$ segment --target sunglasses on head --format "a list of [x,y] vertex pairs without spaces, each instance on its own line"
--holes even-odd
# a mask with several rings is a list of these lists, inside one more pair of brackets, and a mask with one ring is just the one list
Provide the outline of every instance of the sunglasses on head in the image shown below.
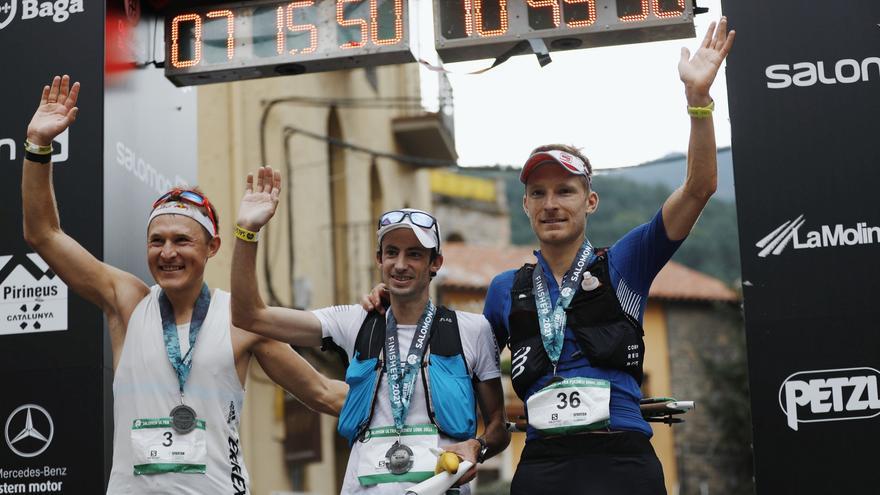
[[153,204],[152,208],[154,209],[162,204],[175,201],[180,201],[200,207],[204,207],[211,222],[214,227],[215,232],[219,229],[213,213],[213,208],[209,200],[203,195],[195,191],[178,188],[176,188],[167,192],[158,198]]
[[432,216],[426,213],[415,211],[392,210],[383,214],[379,221],[378,228],[380,229],[385,226],[403,222],[406,217],[409,217],[412,224],[420,227],[429,229],[435,227],[436,223],[436,219]]

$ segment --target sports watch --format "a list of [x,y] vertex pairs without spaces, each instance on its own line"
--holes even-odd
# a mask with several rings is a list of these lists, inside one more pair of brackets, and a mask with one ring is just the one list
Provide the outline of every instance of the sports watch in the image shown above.
[[478,441],[480,445],[479,451],[477,455],[477,463],[481,464],[485,461],[488,451],[488,447],[487,443],[483,437],[477,437],[473,439]]

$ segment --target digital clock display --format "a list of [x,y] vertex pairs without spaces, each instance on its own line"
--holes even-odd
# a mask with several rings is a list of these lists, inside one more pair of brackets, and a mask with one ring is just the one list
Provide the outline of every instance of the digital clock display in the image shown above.
[[[693,0],[434,0],[435,38],[437,51],[445,62],[498,57],[507,54],[526,39],[542,39],[549,51],[694,37]],[[532,53],[527,49],[522,53]]]
[[213,5],[171,12],[165,19],[166,77],[179,86],[350,68],[410,62],[413,58],[409,46],[407,0],[302,0],[298,1],[255,1]]

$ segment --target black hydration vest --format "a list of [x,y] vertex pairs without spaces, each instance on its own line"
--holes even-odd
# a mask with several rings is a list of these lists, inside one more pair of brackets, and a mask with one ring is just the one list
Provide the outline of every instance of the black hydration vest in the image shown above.
[[[597,259],[589,268],[590,273],[602,283],[599,287],[588,292],[579,287],[567,310],[567,325],[574,333],[579,349],[593,367],[621,370],[631,374],[640,385],[643,377],[644,345],[644,332],[640,324],[623,310],[610,279],[606,250],[597,250]],[[509,342],[512,358],[512,382],[517,395],[524,400],[529,389],[538,379],[552,372],[552,365],[543,345],[533,290],[533,276],[534,264],[525,264],[515,274],[511,292],[511,308],[508,321],[510,336]]]

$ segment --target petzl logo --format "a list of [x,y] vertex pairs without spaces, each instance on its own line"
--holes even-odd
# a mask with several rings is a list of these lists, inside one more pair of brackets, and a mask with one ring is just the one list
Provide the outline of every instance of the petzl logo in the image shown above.
[[807,423],[867,419],[880,415],[880,397],[878,397],[878,378],[880,371],[867,367],[807,371],[794,373],[784,381],[779,390],[779,405],[786,417],[788,426],[797,432],[800,423]]
[[15,17],[17,10],[17,0],[0,0],[0,29],[5,28]]
[[808,231],[802,237],[800,230],[805,221],[803,214],[793,219],[785,222],[755,244],[760,249],[758,256],[763,258],[768,256],[781,254],[786,247],[790,245],[795,249],[807,249],[846,246],[880,243],[880,226],[869,226],[867,222],[857,222],[853,225],[847,226],[843,224],[823,225],[817,230]]
[[6,420],[5,427],[5,439],[8,447],[18,456],[28,458],[37,456],[46,450],[50,445],[54,435],[54,425],[51,417],[45,409],[35,404],[25,404],[15,409]]

